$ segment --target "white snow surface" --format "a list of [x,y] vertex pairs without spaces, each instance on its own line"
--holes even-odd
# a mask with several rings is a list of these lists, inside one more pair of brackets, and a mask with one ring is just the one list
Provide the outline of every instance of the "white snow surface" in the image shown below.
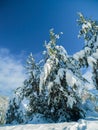
[[57,123],[43,124],[31,124],[21,125],[7,126],[2,126],[1,125],[0,130],[98,130],[98,119],[94,120],[83,120],[81,119],[77,122],[73,122],[67,123],[69,122],[61,123]]

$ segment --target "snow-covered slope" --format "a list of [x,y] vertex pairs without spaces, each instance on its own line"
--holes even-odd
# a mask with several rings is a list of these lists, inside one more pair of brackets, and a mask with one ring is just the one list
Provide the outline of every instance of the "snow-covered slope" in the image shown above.
[[78,122],[64,123],[49,124],[39,124],[33,125],[35,124],[31,125],[33,124],[22,125],[10,126],[6,126],[2,127],[1,125],[0,130],[98,130],[98,120],[79,120]]

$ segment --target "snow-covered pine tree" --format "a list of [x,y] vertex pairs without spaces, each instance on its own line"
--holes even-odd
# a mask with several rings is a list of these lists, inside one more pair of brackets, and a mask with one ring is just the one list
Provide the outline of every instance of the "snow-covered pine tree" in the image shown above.
[[26,115],[26,116],[30,118],[30,117],[32,114],[33,113],[37,113],[39,108],[38,107],[38,103],[40,107],[42,107],[41,104],[41,100],[39,92],[39,88],[40,76],[40,68],[39,64],[36,64],[34,59],[32,55],[32,53],[31,53],[27,60],[27,64],[26,66],[28,77],[24,82],[24,86],[22,87],[21,92],[22,93],[24,98],[28,100],[29,103],[27,104]]
[[[10,102],[9,100],[9,105],[6,115],[6,123],[8,124],[12,123],[12,125],[15,121],[17,123],[21,123],[26,122],[27,113],[28,114],[30,115],[31,110],[32,106],[36,101],[37,103],[36,99],[37,101],[37,96],[39,92],[38,85],[39,87],[39,74],[40,70],[39,66],[35,64],[34,57],[33,59],[32,53],[31,53],[27,60],[26,65],[26,72],[28,75],[27,79],[24,81],[23,86],[16,89],[14,95],[13,99],[12,96]],[[36,110],[36,104],[32,107],[34,107],[34,110]],[[28,100],[30,104],[26,104]],[[25,103],[26,105],[27,106],[24,106]]]
[[23,89],[22,92],[25,97],[30,97],[30,93],[31,94],[35,92],[35,94],[37,94],[38,96],[39,91],[39,87],[38,89],[39,83],[39,78],[40,70],[40,66],[36,64],[34,59],[32,55],[32,53],[31,53],[27,60],[26,68],[28,76],[28,77],[24,82],[24,87],[21,89]]
[[[33,57],[30,55],[27,61],[27,71],[29,75],[29,77],[24,81],[24,85],[21,89],[20,95],[24,101],[24,98],[28,100],[28,103],[26,109],[26,116],[28,120],[34,117],[33,116],[33,115],[38,113],[43,115],[46,117],[44,118],[49,118],[55,122],[69,121],[73,120],[77,120],[84,117],[84,111],[83,111],[81,98],[82,87],[84,83],[84,78],[82,78],[80,71],[77,65],[77,61],[75,61],[73,57],[68,56],[68,55],[65,49],[61,46],[56,45],[56,42],[59,37],[59,35],[55,34],[51,28],[50,33],[50,40],[46,45],[45,43],[46,49],[46,53],[47,59],[46,57],[45,63],[41,71],[39,66],[35,64]],[[11,123],[17,119],[17,123],[21,123],[18,117],[12,118],[11,122],[10,119],[10,115],[16,115],[17,108],[19,111],[19,108],[15,106],[13,101],[9,106],[10,106],[8,112],[10,111],[11,114],[7,114],[7,123]],[[12,110],[13,106],[14,108],[13,112]],[[15,101],[15,99],[12,100]]]
[[[69,56],[68,55],[65,49],[61,46],[56,45],[56,42],[59,37],[60,36],[56,34],[52,31],[54,30],[52,28],[50,31],[50,39],[49,43],[46,44],[46,54],[48,58],[45,63],[42,71],[40,77],[40,85],[39,83],[40,88],[40,92],[45,93],[46,93],[47,98],[48,102],[47,107],[48,105],[47,112],[45,109],[44,113],[46,117],[50,117],[53,120],[57,122],[65,121],[76,120],[80,118],[84,117],[84,112],[82,108],[81,99],[81,93],[82,87],[84,80],[81,75],[78,67],[77,64],[73,58]],[[81,87],[81,91],[80,89]]]
[[5,121],[6,119],[6,124],[19,124],[24,122],[23,106],[22,106],[21,102],[21,98],[18,97],[20,96],[15,95],[15,97],[14,95],[12,99],[12,96],[10,101],[9,102],[9,106],[6,114],[6,118]]
[[[97,92],[98,88],[98,22],[84,17],[83,14],[79,13],[79,18],[78,23],[80,27],[79,35],[79,39],[81,37],[83,37],[85,41],[85,44],[82,50],[74,54],[73,57],[76,61],[78,61],[79,66],[83,69],[84,68],[86,68],[85,72],[88,68],[90,72],[91,70],[91,74],[92,76],[90,80],[89,81],[87,77],[88,83],[85,84],[85,87],[88,87],[88,89],[92,89],[91,88],[95,89],[96,93],[97,94],[90,92],[92,91],[87,90],[83,97],[84,99],[85,97],[87,101],[86,104],[85,104],[88,109],[92,109],[92,110],[96,109],[97,104],[98,100],[98,96]],[[90,102],[90,104],[93,104],[93,108],[89,107],[87,102]]]
[[81,28],[79,33],[79,37],[82,37],[83,36],[85,40],[85,45],[83,49],[84,50],[82,50],[79,52],[75,54],[74,55],[73,57],[80,63],[80,67],[90,67],[92,70],[92,80],[97,90],[98,88],[98,22],[96,21],[94,21],[90,19],[85,18],[80,12],[79,14],[80,20],[79,18],[78,23],[80,27]]
[[[61,46],[56,45],[56,42],[59,37],[59,35],[55,34],[51,28],[50,33],[50,41],[47,43],[45,43],[46,49],[46,54],[44,50],[44,52],[46,56],[45,61],[45,63],[40,73],[40,67],[36,66],[32,57],[32,55],[29,57],[28,64],[27,68],[29,73],[29,77],[28,80],[25,80],[24,85],[23,89],[22,87],[22,92],[25,98],[26,98],[30,101],[29,102],[27,106],[27,113],[28,119],[33,117],[33,115],[39,113],[43,115],[47,118],[49,118],[56,122],[68,121],[72,120],[76,120],[82,117],[84,117],[84,112],[82,108],[81,99],[81,94],[83,82],[81,81],[85,80],[81,77],[80,71],[77,65],[77,63],[73,58],[68,56],[66,50]],[[72,83],[70,83],[70,80],[72,80]],[[81,86],[81,90],[79,89]],[[79,80],[78,81],[78,82],[75,81]]]
[[[60,34],[55,34],[52,28],[50,31],[50,39],[49,43],[45,42],[46,51],[44,51],[45,57],[42,68],[41,66],[35,63],[34,59],[31,54],[28,59],[27,62],[27,71],[29,76],[28,77],[24,82],[23,87],[19,88],[20,92],[18,90],[19,97],[21,97],[21,99],[19,103],[20,105],[25,101],[27,100],[29,102],[26,104],[25,111],[26,121],[33,119],[33,116],[37,114],[42,114],[45,118],[49,118],[55,122],[78,120],[80,118],[84,118],[85,114],[83,107],[82,100],[84,95],[87,91],[85,89],[86,85],[91,84],[82,76],[81,72],[81,68],[86,67],[91,67],[93,75],[93,81],[97,89],[98,87],[98,53],[98,44],[97,40],[98,30],[97,22],[95,22],[89,19],[89,20],[85,19],[81,13],[79,14],[80,18],[78,21],[79,24],[82,29],[80,31],[80,36],[82,36],[83,35],[86,42],[84,48],[80,51],[71,56],[68,55],[66,51],[62,46],[58,46],[56,43],[60,36]],[[9,120],[11,116],[12,118],[13,112],[15,116],[18,110],[19,112],[20,108],[15,106],[16,99],[13,99],[9,105],[9,107],[7,115],[7,123],[11,123],[16,120],[15,118],[17,118],[17,123],[21,123],[19,118],[14,116],[13,120]],[[14,108],[13,110],[11,109]]]

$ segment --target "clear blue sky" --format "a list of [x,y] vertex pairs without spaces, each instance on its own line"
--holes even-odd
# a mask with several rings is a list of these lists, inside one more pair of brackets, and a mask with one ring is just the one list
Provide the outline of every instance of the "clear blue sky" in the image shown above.
[[64,33],[58,43],[59,44],[63,45],[65,47],[69,54],[73,54],[75,52],[80,50],[83,46],[83,41],[77,39],[78,31],[79,31],[77,25],[76,21],[78,17],[76,12],[82,12],[85,16],[90,17],[91,17],[96,20],[98,20],[98,0],[0,0],[0,48],[8,48],[11,52],[13,54],[17,54],[21,52],[22,51],[26,52],[28,55],[31,51],[34,55],[35,54],[39,53],[44,50],[43,46],[44,40],[49,40],[49,30],[50,28],[54,28],[56,33],[58,33],[62,31]]

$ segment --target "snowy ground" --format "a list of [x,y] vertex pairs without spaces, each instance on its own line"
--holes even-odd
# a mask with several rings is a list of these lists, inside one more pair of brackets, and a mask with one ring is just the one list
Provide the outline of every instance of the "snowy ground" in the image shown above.
[[67,122],[63,123],[49,124],[31,124],[23,125],[9,126],[2,126],[1,125],[0,130],[98,130],[98,119],[93,119],[91,120],[79,120],[78,122],[66,123]]

